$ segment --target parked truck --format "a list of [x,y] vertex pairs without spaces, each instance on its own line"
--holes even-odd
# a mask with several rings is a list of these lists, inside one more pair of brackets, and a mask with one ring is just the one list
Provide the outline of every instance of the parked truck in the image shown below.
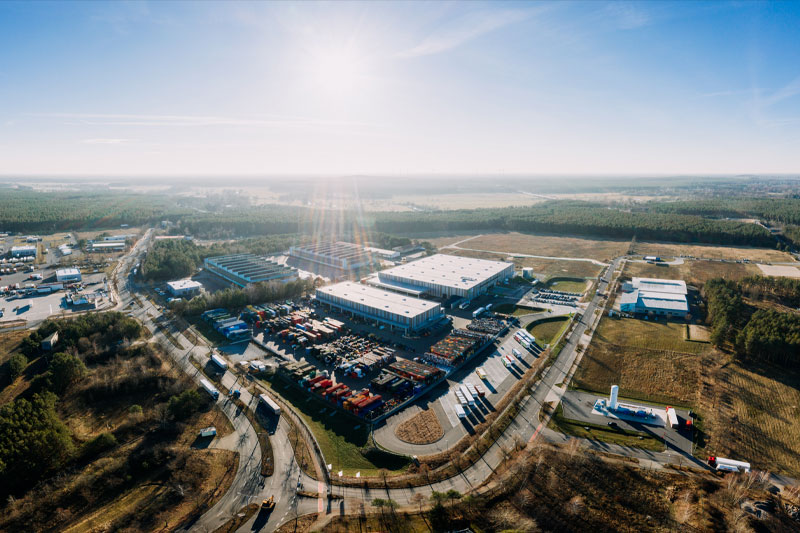
[[259,394],[259,403],[276,416],[280,416],[281,412],[280,406],[266,394]]
[[749,473],[751,468],[749,462],[740,461],[719,457],[712,456],[708,457],[708,465],[710,466],[718,471],[740,472]]
[[219,391],[213,386],[211,382],[206,379],[201,379],[200,383],[202,388],[216,401],[219,397]]
[[223,371],[227,370],[228,366],[227,362],[221,357],[220,356],[216,354],[212,354],[211,358],[211,362],[215,365],[221,370]]
[[481,307],[472,312],[472,317],[474,318],[478,318],[485,310],[485,308],[483,307]]
[[675,429],[679,428],[679,420],[676,412],[674,408],[667,406],[666,408],[667,420],[671,428]]

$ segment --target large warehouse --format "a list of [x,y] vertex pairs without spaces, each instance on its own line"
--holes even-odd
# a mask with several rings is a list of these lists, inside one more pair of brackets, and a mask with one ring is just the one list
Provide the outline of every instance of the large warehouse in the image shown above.
[[20,246],[12,246],[10,250],[12,257],[36,257],[37,253],[37,245],[22,245]]
[[260,282],[281,281],[285,282],[294,280],[298,277],[296,271],[289,267],[279,264],[264,257],[248,254],[235,254],[237,255],[218,256],[205,259],[204,264],[206,270],[220,277],[241,287]]
[[289,251],[289,261],[291,266],[330,278],[335,279],[346,278],[355,279],[375,270],[378,260],[372,252],[360,245],[346,242],[332,242],[319,242],[291,247]]
[[406,332],[423,328],[443,318],[443,311],[440,304],[353,282],[346,281],[334,285],[318,288],[316,292],[316,297],[318,301],[338,309],[358,315],[368,319],[377,321]]
[[511,263],[441,254],[437,254],[379,272],[378,278],[382,285],[390,289],[394,283],[400,291],[407,291],[410,286],[433,296],[454,296],[472,298],[486,292],[489,287],[499,282],[513,277],[515,266]]
[[622,288],[623,292],[620,297],[620,311],[635,314],[651,314],[661,316],[685,318],[689,312],[686,283],[681,280],[672,280],[649,278],[633,278],[631,282],[625,283]]

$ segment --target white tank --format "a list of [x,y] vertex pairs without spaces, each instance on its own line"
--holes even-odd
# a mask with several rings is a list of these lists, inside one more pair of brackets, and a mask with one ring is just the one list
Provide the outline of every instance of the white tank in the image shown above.
[[609,408],[612,410],[616,410],[617,406],[618,394],[618,389],[619,389],[618,385],[612,385],[610,393],[609,404]]

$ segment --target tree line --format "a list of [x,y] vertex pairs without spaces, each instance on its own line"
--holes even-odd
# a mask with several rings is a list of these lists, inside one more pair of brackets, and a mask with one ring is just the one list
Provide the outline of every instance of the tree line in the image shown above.
[[797,285],[783,281],[786,278],[751,277],[738,282],[718,278],[708,281],[703,289],[707,302],[707,319],[712,329],[711,340],[714,345],[721,346],[730,343],[739,357],[783,365],[796,365],[800,360],[800,315],[789,312],[783,312],[773,309],[757,309],[747,304],[743,297],[744,292],[758,290],[760,295],[768,292],[790,294],[796,295]]
[[297,298],[311,291],[314,287],[314,279],[299,279],[287,282],[264,282],[256,283],[244,288],[229,288],[209,294],[202,294],[191,299],[172,302],[170,308],[179,315],[186,316],[196,316],[207,310],[218,308],[239,309],[251,305]]

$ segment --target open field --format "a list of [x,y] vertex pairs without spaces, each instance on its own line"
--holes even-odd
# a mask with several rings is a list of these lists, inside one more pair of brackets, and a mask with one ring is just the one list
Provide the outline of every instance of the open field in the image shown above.
[[530,234],[510,232],[508,233],[478,234],[472,239],[469,234],[456,237],[444,237],[440,239],[432,239],[431,242],[438,247],[444,247],[464,239],[471,238],[457,246],[467,249],[485,250],[511,254],[515,253],[554,257],[587,258],[605,262],[626,253],[630,243],[626,240],[614,240]]
[[800,278],[800,269],[794,266],[782,265],[769,265],[757,264],[763,275],[768,276]]
[[430,408],[418,413],[398,426],[395,431],[398,438],[406,442],[414,444],[429,444],[437,441],[445,434],[434,412]]
[[738,280],[748,276],[762,274],[755,264],[729,263],[706,261],[685,260],[683,264],[677,265],[652,264],[626,261],[623,274],[627,278],[638,277],[649,277],[667,279],[680,279],[685,280],[687,284],[696,286],[704,284],[708,280],[719,277],[731,280]]
[[497,305],[492,310],[497,313],[518,317],[542,312],[546,310],[541,308],[510,304],[508,303],[505,303]]
[[554,279],[550,279],[547,283],[548,288],[559,291],[577,293],[583,293],[587,288],[587,284],[586,280],[574,278],[556,278]]
[[709,428],[711,435],[706,449],[721,456],[737,458],[751,462],[755,468],[787,474],[796,477],[800,475],[800,374],[797,370],[773,367],[748,367],[738,363],[732,363],[724,367],[718,376],[714,403],[718,411],[714,424]]
[[[616,346],[599,340],[595,337],[582,359],[572,381],[573,387],[603,394],[607,394],[613,384],[619,385],[621,396],[646,401],[690,407],[696,403],[699,390],[700,374],[703,363],[703,357],[695,354],[624,346]],[[696,343],[703,348],[708,345]]]
[[537,278],[545,280],[555,277],[593,278],[598,276],[603,267],[587,261],[572,261],[534,258],[526,257],[512,257],[504,253],[492,253],[453,249],[446,249],[441,252],[453,255],[503,261],[509,261],[514,263],[516,268],[532,267]]
[[709,328],[705,326],[697,325],[691,324],[693,325],[688,325],[688,339],[695,342],[710,342],[710,332]]
[[708,350],[707,346],[699,343],[687,341],[685,337],[686,324],[677,322],[649,321],[636,319],[603,317],[596,330],[595,339],[611,344],[629,347],[653,349],[697,354]]
[[16,350],[18,348],[21,341],[31,333],[26,330],[17,330],[8,332],[0,333],[0,365],[4,363]]
[[363,476],[377,475],[382,467],[395,473],[407,469],[408,463],[406,458],[375,450],[367,456],[361,452],[369,447],[369,430],[366,423],[359,423],[334,410],[331,405],[307,394],[303,394],[296,388],[276,378],[271,385],[279,394],[293,405],[308,425],[317,440],[325,458],[337,470],[343,470],[345,475],[352,476],[359,470]]
[[788,253],[770,249],[727,246],[680,244],[649,242],[637,242],[635,246],[635,255],[654,255],[664,257],[690,256],[699,258],[735,260],[749,259],[754,262],[794,262],[792,256]]
[[549,428],[564,434],[626,446],[641,448],[654,451],[663,451],[665,447],[662,441],[644,433],[609,428],[608,426],[580,421],[569,420],[563,417],[563,409],[560,403],[548,425]]
[[532,323],[525,329],[534,336],[538,344],[548,344],[557,338],[568,324],[570,319],[567,317],[553,317],[553,319]]

